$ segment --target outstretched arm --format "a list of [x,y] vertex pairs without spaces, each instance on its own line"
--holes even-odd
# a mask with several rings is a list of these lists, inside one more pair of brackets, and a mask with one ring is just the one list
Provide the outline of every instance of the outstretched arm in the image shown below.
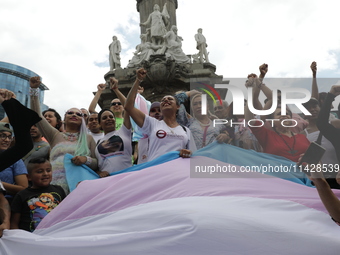
[[340,133],[338,129],[337,129],[332,125],[328,122],[330,112],[332,103],[335,97],[339,95],[340,95],[340,85],[333,85],[330,91],[327,95],[326,99],[322,107],[321,108],[319,115],[318,114],[317,126],[320,131],[328,140],[332,141],[332,140],[340,138]]
[[331,189],[329,185],[325,179],[323,178],[316,178],[318,179],[313,179],[313,183],[314,183],[316,187],[321,200],[332,218],[338,223],[340,223],[340,202]]
[[[0,104],[2,104],[5,100],[9,100],[9,99],[13,98],[15,99],[16,97],[14,93],[13,92],[6,89],[0,89],[0,96],[1,96],[0,100]],[[0,122],[3,122],[10,123],[9,119],[6,115],[4,118],[0,120]]]
[[15,99],[14,93],[4,89],[0,89],[0,102],[8,116],[9,121],[13,127],[15,138],[16,136],[16,142],[14,146],[6,150],[0,154],[0,171],[1,171],[12,165],[23,157],[33,148],[33,144],[32,139],[30,133],[31,126],[42,119],[36,113],[22,105],[20,102]]
[[319,97],[318,87],[317,83],[316,78],[317,67],[317,63],[314,61],[313,61],[310,67],[312,71],[313,76],[312,85],[312,97],[316,98],[318,101]]
[[[0,104],[2,104],[5,100],[9,100],[9,99],[13,98],[15,99],[16,97],[14,93],[6,89],[0,89]],[[10,123],[9,119],[6,115],[4,118],[0,120],[0,122],[3,122]]]
[[137,89],[138,91],[141,82],[145,79],[146,75],[146,71],[142,68],[137,70],[136,76],[136,80],[131,88],[127,97],[126,102],[124,107],[126,112],[130,113],[129,114],[135,122],[139,127],[143,127],[144,122],[145,118],[145,114],[143,112],[136,108],[134,106],[135,99],[137,94]]
[[31,92],[30,90],[31,96],[31,109],[35,111],[42,119],[41,121],[37,123],[37,125],[39,129],[50,144],[52,148],[54,145],[54,139],[57,134],[59,134],[59,131],[57,130],[48,123],[46,119],[42,116],[40,108],[40,104],[38,96],[38,92],[40,84],[41,84],[40,77],[36,76],[38,77],[31,77],[30,80],[30,84]]
[[150,22],[151,24],[151,13],[148,18],[144,23],[140,23],[140,26],[145,26],[149,24]]
[[100,97],[102,93],[105,89],[106,88],[106,84],[99,84],[97,87],[97,92],[94,97],[89,106],[89,109],[88,109],[90,113],[96,112],[95,109],[99,100]]
[[[267,101],[264,105],[262,109],[263,110],[267,110],[271,108],[273,100],[273,91],[269,88],[263,83],[260,88],[261,90],[265,95],[267,99]],[[266,121],[264,120],[268,118],[268,115],[261,115],[261,120]]]
[[262,110],[264,108],[260,101],[259,100],[259,95],[261,90],[264,93],[268,100],[272,99],[272,91],[263,83],[263,79],[264,79],[266,74],[268,71],[268,66],[267,64],[263,64],[259,67],[260,75],[258,79],[255,73],[254,75],[253,73],[248,75],[248,80],[246,83],[246,87],[252,87],[253,89],[252,100],[253,98],[253,104],[254,108],[258,110]]
[[[14,196],[16,194],[20,191],[28,187],[28,180],[26,174],[19,174],[21,175],[16,175],[14,178],[14,184],[3,182],[3,185],[6,190],[7,194],[10,194]],[[23,161],[21,165],[16,165],[15,168],[21,168],[25,167],[23,163]]]
[[[339,200],[333,192],[324,177],[322,172],[313,171],[309,171],[310,175],[308,177],[314,184],[321,200],[331,217],[339,224],[340,224],[340,202]],[[305,166],[308,165],[305,161],[300,163]],[[301,160],[303,155],[300,156],[299,163]]]
[[266,63],[262,64],[259,68],[260,74],[259,78],[262,82],[263,80],[264,79],[266,74],[268,71],[268,64],[264,64]]
[[246,123],[248,123],[249,120],[254,119],[254,115],[250,110],[247,103],[246,103],[244,107],[244,113],[245,113],[244,115]]
[[[253,98],[254,102],[254,107],[258,106],[259,108],[257,109],[267,110],[271,107],[273,98],[273,94],[272,90],[267,87],[264,83],[262,83],[264,78],[268,71],[268,64],[263,63],[259,68],[260,72],[259,80],[261,81],[261,82],[259,86],[258,86],[265,96],[267,100],[267,104],[266,102],[262,108],[262,105],[258,98],[257,90],[254,91],[253,97],[256,97],[256,101],[255,102],[255,98]],[[261,118],[263,121],[269,116],[263,115],[262,114]]]
[[[261,90],[264,94],[268,100],[272,100],[272,90],[271,90],[263,83],[261,83],[260,88]],[[263,64],[259,67],[260,73],[259,79],[263,82],[263,80],[268,71],[268,64]]]
[[112,77],[110,79],[110,88],[116,95],[122,104],[124,106],[126,102],[126,98],[121,92],[118,87],[118,80]]
[[[121,92],[118,87],[118,80],[112,77],[110,79],[110,89],[115,93],[122,104],[124,107],[126,103],[126,98]],[[128,129],[131,129],[130,115],[127,113],[129,112],[125,112],[124,115],[124,123],[123,121],[124,126]]]
[[246,83],[246,87],[249,88],[251,87],[252,89],[252,96],[253,104],[254,108],[258,110],[262,110],[263,107],[260,101],[259,100],[259,96],[261,89],[259,88],[263,85],[262,84],[261,80],[257,78],[249,77],[247,82]]
[[1,105],[4,101],[9,100],[13,98],[15,99],[16,98],[15,94],[11,91],[6,89],[0,89],[0,103]]

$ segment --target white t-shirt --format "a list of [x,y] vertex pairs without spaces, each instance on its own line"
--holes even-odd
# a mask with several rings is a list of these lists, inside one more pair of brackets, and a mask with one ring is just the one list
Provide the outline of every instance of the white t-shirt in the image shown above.
[[98,141],[104,137],[104,133],[102,132],[98,133],[94,133],[90,132],[89,133],[93,138],[96,144],[97,144]]
[[5,189],[0,179],[0,193],[6,194],[5,193]]
[[191,135],[189,128],[185,127],[186,130],[180,125],[174,128],[170,128],[163,120],[160,121],[156,119],[146,115],[145,117],[144,124],[141,130],[143,134],[147,134],[149,138],[149,144],[148,157],[147,161],[150,161],[167,153],[171,151],[179,151],[182,149],[188,149],[193,151],[197,150],[194,144],[193,139],[190,139]]
[[138,164],[144,163],[147,162],[148,156],[148,152],[149,142],[148,137],[142,137],[138,142]]
[[113,131],[107,134],[101,139],[99,141],[96,147],[95,153],[98,160],[99,171],[106,171],[110,173],[116,172],[132,166],[132,154],[131,133],[131,129],[127,129],[124,125],[117,131]]

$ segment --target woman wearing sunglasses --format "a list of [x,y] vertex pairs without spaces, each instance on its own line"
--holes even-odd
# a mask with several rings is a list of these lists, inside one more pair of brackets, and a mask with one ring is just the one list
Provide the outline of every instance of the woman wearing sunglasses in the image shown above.
[[[116,98],[112,100],[110,104],[110,111],[112,111],[114,115],[116,123],[115,129],[118,130],[120,129],[123,124],[124,120],[123,116],[124,108],[123,104],[122,103],[119,98]],[[99,84],[97,87],[97,92],[94,97],[91,103],[90,102],[89,111],[91,113],[96,112],[95,109],[97,105],[99,99],[102,93],[106,88],[106,84]]]
[[[72,162],[76,165],[80,165],[85,164],[95,171],[97,170],[97,160],[95,156],[95,147],[96,145],[92,137],[87,132],[85,123],[82,112],[76,108],[70,108],[65,114],[64,118],[65,132],[60,132],[54,128],[44,119],[37,124],[38,127],[51,146],[50,161],[52,165],[52,184],[61,185],[67,194],[69,193],[69,188],[66,180],[66,176],[63,162],[65,153],[73,154]],[[38,89],[41,82],[39,77],[32,77],[30,80],[31,108],[39,114],[40,114],[40,106],[38,96]]]
[[[102,109],[98,114],[98,121],[101,127],[104,132],[104,137],[98,141],[95,153],[97,157],[99,169],[98,173],[100,177],[107,177],[112,173],[117,172],[124,169],[132,166],[132,152],[131,133],[132,135],[130,118],[129,114],[125,113],[124,116],[124,120],[123,124],[119,130],[116,129],[116,119],[114,113],[109,109]],[[110,80],[110,87],[113,92],[117,95],[119,102],[125,103],[126,98],[120,91],[118,88],[118,80],[111,77]]]
[[125,109],[140,128],[142,133],[148,135],[149,141],[148,162],[170,151],[179,151],[179,155],[184,158],[189,158],[191,155],[191,151],[195,151],[196,147],[191,135],[189,128],[183,126],[178,123],[176,118],[176,114],[180,107],[179,103],[173,96],[167,95],[162,98],[160,104],[160,109],[163,116],[163,120],[158,120],[147,115],[138,109],[134,107],[134,103],[137,92],[141,82],[146,78],[146,71],[142,68],[137,71],[136,80],[131,89],[127,97],[125,105]]

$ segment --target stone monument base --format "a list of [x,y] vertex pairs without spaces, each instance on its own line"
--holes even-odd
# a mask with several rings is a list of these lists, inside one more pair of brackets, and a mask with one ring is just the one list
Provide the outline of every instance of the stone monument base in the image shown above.
[[[211,63],[185,63],[187,64],[176,63],[174,60],[166,59],[165,55],[152,55],[148,61],[144,61],[140,67],[130,68],[119,68],[109,72],[104,75],[104,78],[108,84],[110,77],[114,77],[119,80],[119,89],[126,97],[136,79],[136,69],[143,67],[147,72],[147,76],[141,85],[144,87],[144,91],[143,96],[148,100],[152,102],[159,101],[166,95],[173,95],[179,91],[188,91],[193,88],[198,89],[205,86],[202,84],[207,84],[214,87],[214,84],[228,84],[230,81],[223,81],[223,76],[215,74],[216,66]],[[116,98],[116,96],[108,87],[102,94],[98,102],[101,108],[109,108],[112,99]],[[224,89],[216,89],[216,90],[224,100],[227,91]]]

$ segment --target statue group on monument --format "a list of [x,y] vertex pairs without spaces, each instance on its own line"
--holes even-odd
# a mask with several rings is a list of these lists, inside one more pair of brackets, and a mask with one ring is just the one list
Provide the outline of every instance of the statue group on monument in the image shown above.
[[[159,4],[155,4],[153,8],[153,12],[149,15],[147,20],[139,25],[144,27],[151,26],[146,29],[146,33],[140,35],[141,43],[136,46],[136,50],[133,57],[129,62],[127,66],[129,68],[135,68],[141,66],[143,61],[148,61],[151,55],[160,54],[165,54],[166,58],[174,61],[178,63],[190,63],[191,59],[182,51],[182,44],[183,38],[177,34],[178,28],[173,24],[170,29],[170,16],[167,9],[167,4],[165,3],[161,13]],[[194,63],[200,63],[209,62],[208,56],[206,39],[202,33],[202,29],[199,27],[198,32],[195,36],[195,41],[196,39],[198,53],[192,55]],[[113,36],[113,42],[109,45],[110,53],[109,59],[110,61],[110,71],[120,67],[120,56],[121,46],[119,41],[116,36]]]
[[160,13],[160,8],[158,4],[155,4],[153,9],[155,10],[150,14],[148,18],[144,23],[140,23],[140,26],[145,26],[150,25],[150,29],[151,43],[155,44],[156,45],[162,45],[162,44],[164,40],[164,36],[167,32],[167,27],[169,23],[170,17],[167,10],[166,3],[165,3],[163,7],[162,13],[161,11]]
[[178,36],[177,33],[177,28],[174,24],[170,29],[171,30],[166,33],[164,37],[165,41],[166,52],[165,53],[167,58],[173,59],[174,60],[179,63],[188,63],[190,62],[190,58],[183,52],[182,47],[182,37]]

